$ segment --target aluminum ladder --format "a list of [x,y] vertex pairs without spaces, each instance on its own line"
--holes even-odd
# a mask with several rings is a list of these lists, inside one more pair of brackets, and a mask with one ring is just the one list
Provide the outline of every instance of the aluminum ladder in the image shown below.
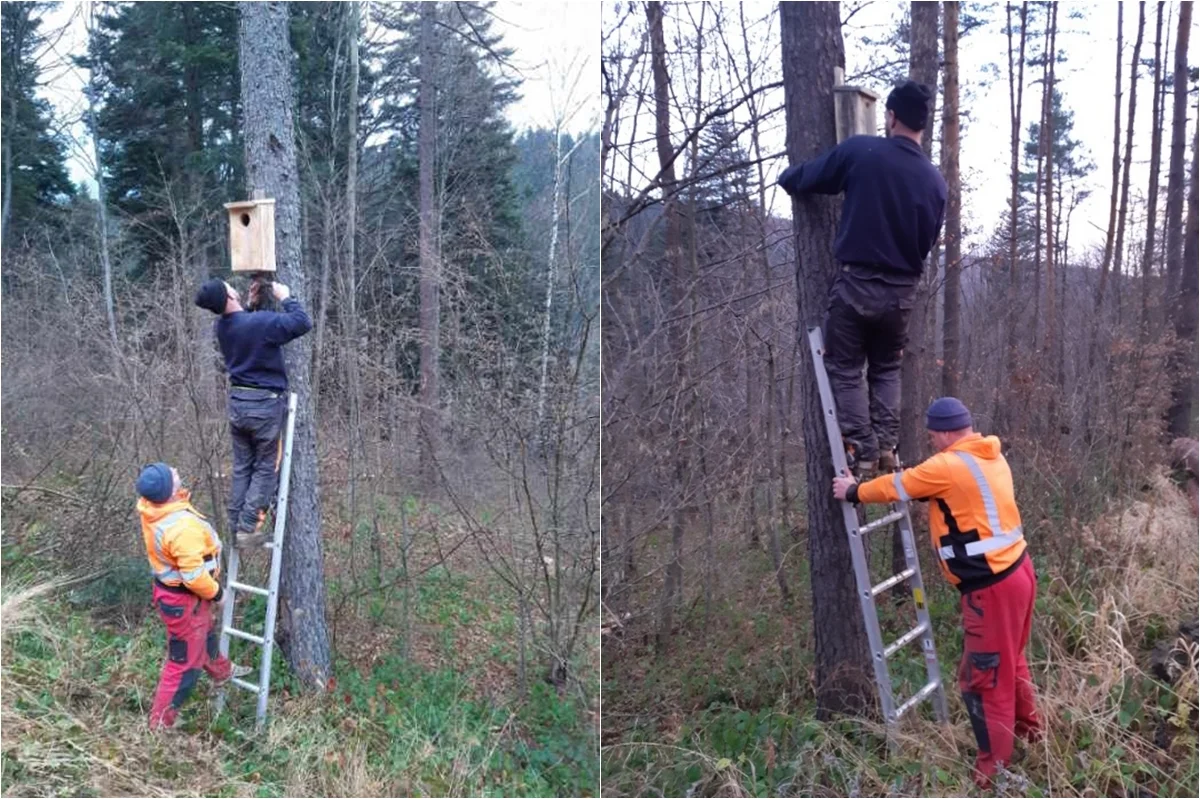
[[[264,588],[243,583],[238,581],[240,557],[237,546],[230,549],[227,578],[224,588],[228,595],[223,605],[219,650],[222,655],[228,656],[231,636],[248,641],[261,647],[258,684],[236,677],[231,678],[232,685],[257,694],[256,730],[261,730],[266,722],[283,550],[282,548],[287,511],[297,398],[296,393],[289,393],[286,428],[274,520],[273,539],[266,545],[272,550],[268,586]],[[238,591],[266,597],[267,603],[264,633],[261,637],[233,627],[235,601]],[[226,696],[223,688],[217,694],[215,711],[219,714],[223,709]]]
[[[903,714],[930,698],[938,721],[945,722],[948,717],[944,688],[932,632],[932,625],[926,605],[924,587],[913,533],[908,501],[891,504],[884,517],[861,525],[856,508],[849,501],[840,503],[850,546],[857,588],[868,640],[881,709],[889,731],[895,728]],[[834,400],[824,361],[823,335],[820,326],[807,331],[835,473],[841,475],[849,475],[845,446],[837,419]],[[901,583],[909,584],[916,607],[918,625],[888,645],[884,645],[875,602],[878,596]],[[889,528],[894,524],[899,526],[906,564],[903,571],[873,585],[869,571],[866,546],[868,533]],[[928,680],[920,690],[902,702],[896,703],[887,661],[907,645],[920,639]]]

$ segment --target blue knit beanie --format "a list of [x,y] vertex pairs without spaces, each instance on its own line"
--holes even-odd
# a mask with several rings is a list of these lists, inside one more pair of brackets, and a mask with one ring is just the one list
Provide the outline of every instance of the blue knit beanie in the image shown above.
[[972,426],[972,418],[969,410],[961,401],[953,397],[942,397],[934,401],[929,407],[926,414],[926,428],[933,431],[954,431],[964,429]]
[[139,495],[154,503],[162,503],[168,500],[173,494],[174,482],[170,467],[164,463],[158,462],[143,467],[136,484],[136,489]]

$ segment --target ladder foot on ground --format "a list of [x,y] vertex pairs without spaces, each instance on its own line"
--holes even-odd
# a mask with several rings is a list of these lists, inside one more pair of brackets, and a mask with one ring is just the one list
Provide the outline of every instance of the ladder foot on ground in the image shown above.
[[[850,503],[842,502],[843,519],[849,540],[856,582],[869,645],[882,714],[891,732],[904,714],[927,699],[933,701],[935,718],[944,723],[948,718],[945,694],[932,633],[932,625],[924,600],[924,587],[914,540],[908,502],[900,501],[880,519],[860,525],[856,509]],[[808,336],[835,474],[849,475],[845,446],[837,419],[835,403],[823,360],[824,346],[820,326],[809,329]],[[902,583],[909,584],[916,607],[917,625],[888,646],[884,646],[875,600],[880,594]],[[898,524],[906,561],[906,569],[872,586],[867,559],[865,534]],[[921,639],[928,680],[923,687],[902,703],[896,704],[887,660],[908,644]]]
[[[297,400],[295,392],[289,395],[287,421],[275,514],[273,538],[261,545],[272,552],[268,586],[264,588],[238,581],[240,560],[238,547],[229,548],[229,565],[225,588],[229,595],[223,604],[220,643],[220,654],[228,656],[231,637],[247,641],[261,647],[258,684],[234,676],[230,681],[233,685],[257,695],[256,728],[261,729],[265,723],[269,692],[282,556],[282,546],[286,517]],[[263,636],[258,635],[233,627],[235,600],[238,592],[266,597],[267,603]],[[226,700],[225,691],[221,689],[217,693],[216,706],[218,714],[222,711]]]

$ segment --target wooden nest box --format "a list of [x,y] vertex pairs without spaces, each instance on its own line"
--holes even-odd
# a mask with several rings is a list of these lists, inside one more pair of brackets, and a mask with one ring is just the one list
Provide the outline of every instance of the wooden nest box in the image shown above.
[[860,135],[878,136],[876,106],[879,96],[869,90],[844,84],[844,71],[840,68],[835,68],[834,83],[834,105],[837,142],[840,143],[851,136]]
[[224,204],[229,216],[231,267],[234,272],[276,272],[275,245],[275,199],[254,199],[245,201]]

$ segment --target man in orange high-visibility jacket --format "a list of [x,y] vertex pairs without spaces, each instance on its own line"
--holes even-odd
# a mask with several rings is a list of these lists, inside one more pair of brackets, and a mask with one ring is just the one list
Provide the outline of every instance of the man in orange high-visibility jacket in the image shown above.
[[[168,634],[168,651],[150,713],[151,729],[174,726],[180,707],[194,689],[202,669],[219,684],[228,681],[235,673],[230,660],[219,654],[217,633],[213,628],[213,610],[222,602],[224,594],[219,582],[221,543],[214,529],[190,503],[190,494],[182,488],[178,472],[162,462],[143,467],[136,484],[140,498],[137,504],[146,551],[153,576],[153,604],[166,626]],[[239,677],[250,670],[238,668],[236,673]]]
[[1025,650],[1030,634],[1037,580],[1026,548],[1010,470],[997,437],[974,433],[970,411],[957,399],[948,397],[935,400],[926,413],[930,441],[937,454],[912,468],[878,477],[860,485],[851,477],[834,477],[834,497],[854,503],[886,503],[900,500],[929,499],[937,505],[930,508],[930,534],[944,575],[959,588],[965,649],[957,677],[978,745],[975,780],[982,787],[988,787],[999,763],[1011,761],[1015,734],[1034,741],[1042,734]]

